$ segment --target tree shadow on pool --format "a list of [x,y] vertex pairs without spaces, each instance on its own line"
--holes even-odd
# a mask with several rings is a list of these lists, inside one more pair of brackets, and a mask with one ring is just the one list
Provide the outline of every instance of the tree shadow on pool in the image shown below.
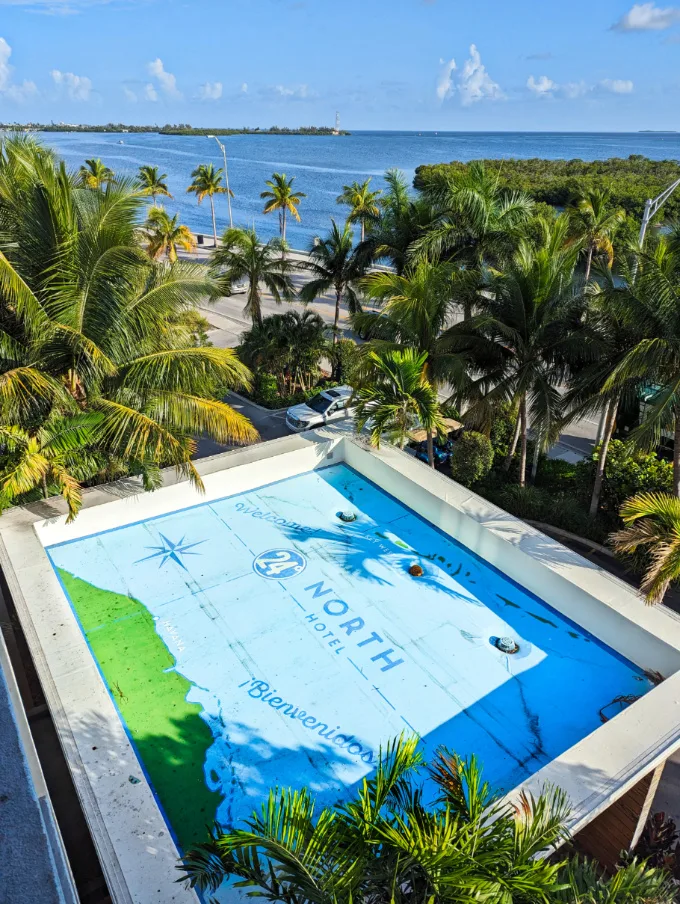
[[299,547],[318,545],[320,557],[337,563],[345,574],[379,586],[395,586],[386,570],[384,576],[377,573],[376,566],[388,567],[405,576],[412,564],[420,564],[424,574],[418,578],[414,591],[424,587],[443,593],[453,598],[480,605],[471,586],[469,595],[444,582],[444,578],[455,577],[458,583],[475,585],[475,580],[470,580],[471,570],[460,562],[461,568],[457,572],[450,563],[448,569],[437,560],[434,554],[423,555],[397,538],[379,530],[379,525],[362,522],[358,524],[343,524],[336,528],[316,529],[304,533],[281,526],[281,532]]

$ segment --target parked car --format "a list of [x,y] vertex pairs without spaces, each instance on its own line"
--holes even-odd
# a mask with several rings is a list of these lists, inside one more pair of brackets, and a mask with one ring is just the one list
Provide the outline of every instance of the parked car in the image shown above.
[[288,409],[286,416],[286,424],[293,432],[300,432],[351,417],[353,412],[348,406],[352,393],[352,388],[346,385],[323,390],[302,404],[296,405]]

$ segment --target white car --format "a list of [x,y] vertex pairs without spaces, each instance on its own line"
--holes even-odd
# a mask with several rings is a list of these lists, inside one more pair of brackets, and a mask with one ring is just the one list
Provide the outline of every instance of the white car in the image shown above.
[[311,398],[305,403],[293,406],[287,410],[286,423],[291,431],[300,432],[318,427],[331,422],[346,419],[352,416],[352,409],[347,407],[352,394],[352,389],[346,385],[323,390]]

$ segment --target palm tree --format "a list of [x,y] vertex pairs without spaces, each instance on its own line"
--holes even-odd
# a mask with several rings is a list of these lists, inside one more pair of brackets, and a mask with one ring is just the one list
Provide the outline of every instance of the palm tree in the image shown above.
[[307,196],[303,193],[294,191],[292,187],[296,177],[287,178],[285,173],[273,173],[271,180],[266,180],[266,184],[269,188],[261,193],[260,197],[266,200],[263,212],[266,214],[278,211],[281,241],[286,242],[286,229],[287,213],[291,214],[298,223],[301,219],[298,210],[301,199]]
[[156,205],[156,197],[160,195],[172,198],[166,182],[167,174],[159,174],[159,167],[144,165],[139,167],[138,183],[142,194],[146,196],[152,196],[154,208]]
[[302,301],[306,303],[312,302],[320,296],[333,289],[335,293],[335,311],[333,331],[333,341],[337,343],[341,302],[345,301],[351,314],[359,313],[361,306],[356,289],[357,283],[365,273],[365,265],[353,247],[353,233],[348,223],[340,230],[335,221],[331,219],[332,226],[329,234],[323,239],[316,237],[309,250],[310,261],[306,267],[312,274],[312,279],[304,285],[299,294]]
[[79,170],[79,181],[81,186],[92,189],[101,189],[105,184],[110,184],[114,177],[113,171],[108,167],[102,163],[101,159],[95,158],[86,160]]
[[196,240],[190,229],[178,222],[179,214],[170,217],[163,207],[154,207],[149,210],[144,228],[148,239],[147,250],[150,257],[157,259],[165,254],[171,263],[177,262],[177,246],[191,253],[196,248]]
[[[640,337],[638,330],[636,312],[637,302],[626,281],[608,271],[602,272],[597,284],[590,284],[586,287],[587,299],[586,317],[598,347],[593,361],[573,376],[572,385],[564,400],[567,413],[564,423],[588,413],[601,414],[601,427],[597,442],[597,462],[589,510],[590,517],[595,517],[598,511],[609,449],[616,425],[617,415],[622,402],[635,402],[642,381],[638,379],[619,380],[616,386],[610,386],[610,377],[636,346]],[[628,271],[634,285],[636,276]]]
[[[222,183],[223,168],[215,169],[211,163],[206,165],[199,165],[192,173],[192,182],[186,192],[196,194],[199,205],[207,195],[210,201],[215,248],[217,246],[217,235],[214,202],[214,194],[227,193],[227,189]],[[229,189],[229,193],[232,198],[234,193]]]
[[372,350],[388,347],[397,348],[412,348],[427,355],[426,374],[429,381],[439,390],[448,385],[454,387],[467,383],[469,360],[457,333],[449,331],[455,322],[456,304],[456,284],[461,276],[449,265],[422,261],[400,275],[389,271],[378,271],[365,278],[362,284],[364,295],[382,308],[377,312],[360,312],[352,316],[352,324],[355,330],[371,340],[363,347]]
[[0,438],[4,451],[4,459],[0,474],[0,509],[9,505],[18,497],[26,496],[39,486],[44,499],[50,496],[50,486],[54,486],[67,502],[69,514],[66,522],[72,522],[82,505],[82,494],[79,480],[89,479],[98,468],[100,462],[91,452],[97,441],[97,428],[102,424],[102,416],[97,413],[69,413],[68,417],[54,412],[39,428],[30,431],[17,425],[0,426]]
[[462,174],[434,173],[423,188],[422,195],[433,210],[432,223],[411,246],[411,255],[417,257],[454,257],[466,265],[479,268],[485,263],[500,266],[511,257],[521,238],[521,230],[533,213],[534,202],[526,193],[506,189],[500,184],[499,173],[491,172],[483,163],[475,162]]
[[[671,904],[674,889],[667,874],[631,860],[610,878],[595,865],[555,851],[568,836],[564,825],[569,814],[564,793],[547,787],[538,797],[523,793],[514,807],[485,781],[475,756],[464,759],[441,747],[429,765],[425,764],[416,738],[402,738],[386,745],[376,768],[357,787],[348,802],[318,809],[310,789],[275,788],[241,828],[215,829],[210,838],[187,852],[183,859],[184,878],[207,897],[216,892],[225,880],[234,878],[247,895],[288,903],[372,902],[376,904],[511,904],[547,904],[552,901],[567,904],[639,904]],[[424,768],[434,794],[423,794],[421,772]]]
[[318,374],[320,359],[329,351],[325,335],[326,329],[323,319],[316,313],[309,310],[302,311],[290,310],[282,314],[273,314],[256,323],[242,335],[238,355],[244,363],[256,372],[266,372],[276,374],[281,394],[294,392],[298,382],[303,390],[312,387]]
[[371,443],[378,448],[384,434],[391,442],[403,447],[415,429],[424,428],[427,434],[428,458],[430,466],[434,469],[433,435],[445,432],[436,390],[426,377],[427,355],[409,348],[404,350],[388,350],[372,351],[368,354],[366,365],[355,394],[356,430],[360,433],[370,421]]
[[620,208],[612,208],[610,204],[611,196],[608,191],[587,191],[577,199],[569,211],[586,253],[586,264],[585,277],[586,283],[590,278],[592,263],[594,254],[605,255],[609,268],[613,265],[614,253],[612,239],[616,231],[625,219],[625,211]]
[[372,224],[376,222],[380,214],[379,199],[382,194],[381,190],[370,191],[370,178],[361,183],[356,181],[349,185],[343,186],[343,192],[337,199],[337,204],[345,204],[351,208],[348,220],[351,224],[359,221],[361,230],[361,242],[365,241],[366,223]]
[[254,229],[230,228],[224,233],[221,246],[215,251],[212,260],[212,269],[225,295],[231,294],[234,285],[244,279],[248,280],[247,302],[244,311],[255,323],[262,324],[261,295],[261,288],[265,287],[279,305],[282,300],[291,301],[294,296],[294,288],[291,280],[292,264],[280,255],[282,244],[278,239],[273,239],[265,244],[261,244]]
[[248,386],[251,375],[232,350],[190,346],[186,330],[172,326],[177,317],[217,291],[217,284],[198,265],[155,263],[141,249],[136,225],[145,202],[129,183],[112,182],[105,193],[77,191],[66,169],[39,154],[34,155],[9,140],[0,157],[0,218],[7,241],[4,254],[0,252],[0,310],[3,318],[0,334],[0,424],[20,428],[45,445],[37,430],[60,416],[71,417],[73,410],[98,415],[96,448],[111,459],[123,460],[132,471],[171,464],[200,488],[203,484],[191,460],[196,448],[194,437],[203,433],[222,443],[251,441],[258,435],[247,420],[217,398],[223,386]]
[[541,248],[523,240],[512,260],[503,272],[488,271],[486,285],[478,300],[480,314],[452,329],[480,343],[484,340],[495,345],[503,360],[492,366],[475,387],[466,419],[487,419],[495,402],[506,401],[519,405],[519,437],[521,444],[519,482],[522,487],[526,484],[527,431],[530,414],[537,442],[551,435],[562,415],[563,400],[559,389],[567,380],[571,367],[596,353],[587,340],[591,336],[583,321],[584,299],[573,279],[577,249],[565,242],[568,223],[564,216],[551,224],[544,224],[545,235]]
[[407,264],[407,255],[414,242],[422,236],[431,223],[434,215],[430,204],[422,198],[411,196],[406,178],[402,172],[392,168],[385,173],[386,188],[379,204],[380,212],[379,219],[369,234],[360,245],[358,251],[366,260],[374,261],[387,258],[398,274],[402,274]]
[[650,254],[637,253],[630,264],[626,261],[621,262],[621,284],[618,292],[610,292],[610,303],[618,302],[625,312],[628,326],[638,341],[613,371],[604,386],[605,392],[624,388],[634,381],[660,385],[661,389],[649,406],[649,414],[630,436],[633,441],[654,447],[658,445],[664,432],[674,436],[673,469],[674,495],[680,498],[680,342],[680,257],[662,240],[657,249]]
[[651,555],[651,562],[640,585],[640,589],[648,604],[655,604],[662,601],[671,583],[680,578],[680,500],[674,496],[662,493],[641,493],[625,501],[620,510],[620,515],[626,527],[612,534],[610,539],[617,552],[634,553],[641,549],[646,550]]

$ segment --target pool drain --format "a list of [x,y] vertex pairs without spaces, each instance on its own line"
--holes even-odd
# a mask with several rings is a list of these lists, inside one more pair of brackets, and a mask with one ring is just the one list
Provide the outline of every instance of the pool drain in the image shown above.
[[519,646],[513,638],[505,636],[506,637],[499,637],[491,638],[492,644],[500,651],[506,654],[516,654],[519,650]]
[[356,521],[357,517],[356,513],[350,510],[338,512],[337,517],[342,521],[346,523],[350,523]]

